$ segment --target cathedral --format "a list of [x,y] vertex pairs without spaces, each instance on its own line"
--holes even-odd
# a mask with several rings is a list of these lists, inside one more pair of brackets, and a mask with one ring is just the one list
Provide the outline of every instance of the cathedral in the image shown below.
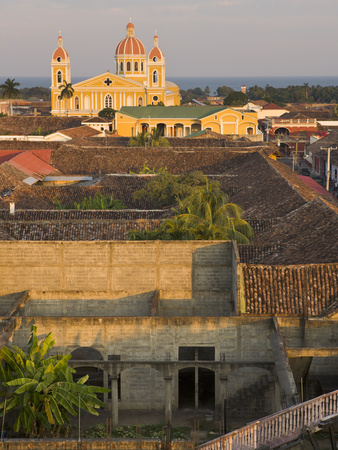
[[73,97],[66,101],[60,99],[60,87],[64,82],[71,83],[71,67],[69,54],[63,46],[63,39],[59,35],[58,42],[58,47],[53,53],[51,65],[51,89],[52,115],[66,116],[66,110],[69,116],[88,116],[97,115],[99,111],[105,108],[111,108],[118,110],[126,106],[142,106],[162,104],[166,106],[180,106],[179,86],[165,79],[165,57],[158,44],[158,35],[154,36],[154,46],[147,57],[145,46],[135,35],[134,25],[130,22],[127,26],[127,36],[118,43],[115,52],[115,74],[108,71],[102,74],[72,85],[74,92]]

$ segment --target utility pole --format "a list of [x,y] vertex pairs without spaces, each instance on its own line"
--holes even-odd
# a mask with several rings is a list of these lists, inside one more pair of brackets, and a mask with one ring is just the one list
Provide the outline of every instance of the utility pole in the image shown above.
[[321,147],[322,150],[327,150],[328,154],[327,161],[327,173],[326,186],[326,190],[329,191],[329,185],[331,173],[330,168],[330,162],[331,150],[337,150],[337,147],[329,147],[327,148]]

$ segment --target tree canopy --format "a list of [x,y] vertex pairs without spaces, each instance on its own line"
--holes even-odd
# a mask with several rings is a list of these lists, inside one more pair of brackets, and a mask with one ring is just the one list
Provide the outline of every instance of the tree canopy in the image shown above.
[[[209,182],[207,178],[200,172],[196,172],[183,176],[183,182],[180,187],[179,178],[167,173],[155,177],[141,190],[137,192],[136,198],[142,194],[153,200],[162,201],[162,205],[164,200],[178,203],[178,209],[173,209],[174,217],[163,221],[159,227],[153,230],[133,230],[129,232],[129,239],[134,240],[234,240],[240,243],[249,243],[254,234],[251,227],[242,217],[243,211],[238,205],[229,203],[227,195],[221,190],[218,182],[214,181]],[[175,182],[172,177],[176,178]]]
[[103,108],[98,114],[99,117],[108,118],[114,118],[115,116],[116,110],[115,110],[111,108]]
[[9,99],[10,103],[11,116],[12,114],[13,116],[12,99],[18,98],[20,94],[20,90],[16,87],[20,85],[20,83],[15,81],[15,79],[12,79],[12,80],[8,78],[1,86],[0,84],[1,94],[1,98],[5,99]]
[[27,436],[32,437],[43,436],[48,429],[55,433],[65,422],[69,424],[69,416],[77,416],[79,408],[98,416],[97,409],[105,405],[97,398],[96,394],[110,391],[100,387],[86,385],[88,374],[75,382],[72,374],[76,372],[67,365],[71,355],[64,355],[46,356],[55,343],[51,332],[39,343],[36,326],[32,326],[27,353],[15,345],[11,349],[5,346],[0,351],[1,364],[0,365],[0,379],[2,386],[1,394],[2,400],[0,404],[0,416],[7,414],[14,414],[15,418],[14,431],[18,432],[22,429]]
[[224,99],[224,105],[231,106],[241,106],[245,105],[248,101],[248,96],[242,92],[234,92],[236,91],[232,92]]
[[154,177],[141,189],[135,192],[133,196],[135,200],[145,199],[150,200],[154,207],[164,207],[174,205],[177,203],[178,199],[182,199],[190,195],[193,191],[194,187],[205,183],[206,179],[202,172],[196,171],[186,174],[176,176],[165,169],[162,169],[161,173]]

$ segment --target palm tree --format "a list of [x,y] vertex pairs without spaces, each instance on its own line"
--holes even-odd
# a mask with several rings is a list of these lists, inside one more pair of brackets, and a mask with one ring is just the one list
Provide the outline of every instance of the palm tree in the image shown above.
[[142,147],[146,147],[147,139],[148,139],[148,135],[147,131],[143,131],[138,133],[137,136],[131,138],[129,144],[131,146]]
[[68,114],[67,103],[68,99],[72,98],[74,94],[74,90],[71,83],[67,83],[65,80],[63,84],[59,86],[59,89],[61,89],[60,98],[60,100],[65,99],[65,115],[67,118]]
[[150,141],[150,146],[153,147],[166,147],[170,146],[170,144],[168,140],[161,135],[161,130],[158,128],[153,128],[151,131],[150,135],[149,133]]
[[12,79],[12,80],[8,78],[5,82],[4,84],[0,85],[1,93],[1,98],[5,99],[9,99],[10,105],[10,113],[12,117],[13,115],[12,99],[15,99],[19,97],[20,93],[20,91],[15,87],[20,85],[20,83],[16,82],[15,83],[15,79]]
[[219,188],[219,183],[206,181],[206,186],[196,187],[192,195],[179,202],[179,217],[186,220],[189,232],[195,236],[195,239],[232,239],[242,243],[249,243],[250,239],[253,235],[253,231],[250,225],[246,221],[241,218],[243,211],[239,206],[228,202],[228,196]]

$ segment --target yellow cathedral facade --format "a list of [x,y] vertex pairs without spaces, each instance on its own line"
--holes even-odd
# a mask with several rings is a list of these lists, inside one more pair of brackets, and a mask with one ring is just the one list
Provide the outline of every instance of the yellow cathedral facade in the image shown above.
[[112,108],[119,111],[122,107],[156,105],[160,102],[166,106],[176,106],[180,105],[179,87],[175,84],[166,80],[165,69],[165,57],[158,44],[158,35],[154,36],[154,46],[147,56],[145,46],[135,35],[134,26],[130,21],[127,26],[127,36],[118,43],[115,52],[115,75],[109,71],[102,74],[72,85],[74,92],[72,98],[68,99],[66,105],[65,101],[60,99],[61,86],[64,82],[71,83],[71,67],[69,54],[63,46],[63,39],[59,35],[58,42],[58,47],[53,54],[51,64],[51,91],[52,115],[87,116],[97,115],[103,108]]

